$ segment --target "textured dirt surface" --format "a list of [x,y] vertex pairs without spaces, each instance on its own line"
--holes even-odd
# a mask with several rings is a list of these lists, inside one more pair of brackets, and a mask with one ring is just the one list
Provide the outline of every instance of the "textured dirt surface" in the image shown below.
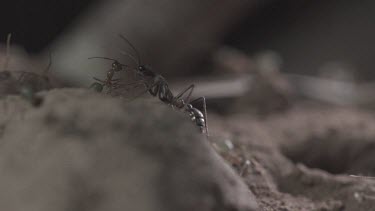
[[210,136],[207,140],[192,123],[187,116],[159,103],[152,103],[143,101],[130,103],[83,89],[58,89],[37,93],[43,100],[39,107],[32,106],[27,98],[8,94],[18,94],[17,90],[4,82],[3,86],[11,90],[4,89],[0,101],[0,138],[1,142],[0,149],[0,206],[2,210],[140,210],[203,210],[243,211],[254,210],[277,211],[281,210],[362,211],[374,210],[375,204],[375,179],[362,177],[351,177],[350,174],[374,176],[375,116],[370,111],[304,104],[296,105],[286,112],[261,118],[246,111],[225,117],[209,113]]
[[[222,153],[227,158],[228,162],[240,167],[239,171],[251,190],[255,194],[261,210],[373,210],[375,206],[375,179],[352,177],[348,174],[367,175],[374,175],[374,150],[375,138],[374,134],[375,120],[373,113],[359,110],[305,105],[300,105],[286,113],[278,115],[272,115],[265,119],[257,120],[255,116],[243,114],[232,116],[224,119],[220,117],[211,117],[211,131],[221,131],[221,138],[217,138],[216,142],[231,140],[235,147]],[[250,165],[244,164],[247,158]]]
[[255,198],[243,181],[215,152],[205,138],[186,116],[160,104],[125,103],[120,100],[81,89],[63,89],[40,93],[44,103],[39,107],[34,107],[26,100],[17,96],[8,96],[0,100],[0,109],[2,114],[0,118],[1,139],[0,152],[0,210],[33,210],[38,211],[49,210],[133,210],[137,211],[158,210],[180,210],[184,211],[199,210],[229,210],[247,211],[258,210]]

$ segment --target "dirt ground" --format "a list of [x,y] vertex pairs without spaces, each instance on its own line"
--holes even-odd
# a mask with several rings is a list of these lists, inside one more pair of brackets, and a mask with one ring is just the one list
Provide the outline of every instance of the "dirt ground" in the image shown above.
[[47,92],[39,93],[43,103],[35,105],[29,98],[12,95],[0,99],[0,109],[3,113],[0,117],[0,190],[0,210],[33,210],[37,211],[64,210],[117,211],[122,210],[145,211],[205,210],[220,211],[232,210],[245,211],[256,211],[258,206],[253,195],[239,176],[217,154],[195,126],[186,116],[163,105],[138,102],[130,103],[85,89],[55,89]]
[[[375,176],[374,158],[375,142],[375,115],[370,111],[351,108],[344,108],[304,103],[294,105],[292,109],[260,118],[245,109],[235,114],[223,116],[209,111],[208,120],[210,132],[208,140],[211,145],[205,145],[207,139],[192,128],[194,124],[187,118],[174,117],[166,104],[161,110],[154,103],[147,106],[123,106],[123,101],[102,95],[94,95],[86,90],[55,90],[39,93],[42,99],[41,104],[31,105],[35,97],[18,91],[4,83],[11,91],[2,93],[0,126],[2,138],[0,162],[0,187],[15,196],[17,200],[4,194],[0,206],[14,210],[21,207],[33,207],[37,210],[61,210],[73,206],[75,210],[121,210],[126,207],[136,210],[229,210],[248,211],[253,210],[276,211],[314,210],[327,211],[364,211],[375,210],[375,178],[349,176],[352,175]],[[137,209],[128,206],[130,202],[138,203]],[[57,203],[58,208],[48,203],[49,199]],[[212,149],[216,150],[224,159],[220,159]],[[120,200],[123,193],[130,198]],[[136,150],[126,148],[127,144]],[[50,151],[56,155],[46,155]],[[183,187],[179,181],[185,181]],[[137,191],[129,193],[128,189]],[[96,189],[99,183],[101,190]],[[154,181],[149,184],[144,181]]]
[[[252,115],[241,113],[227,117],[210,116],[210,127],[216,137],[211,139],[227,161],[236,168],[250,189],[255,195],[261,210],[357,210],[375,210],[375,179],[363,177],[354,177],[348,175],[359,175],[374,176],[375,119],[373,113],[361,110],[309,104],[301,104],[286,112],[270,116],[261,119]],[[227,143],[233,143],[234,147],[231,150]]]

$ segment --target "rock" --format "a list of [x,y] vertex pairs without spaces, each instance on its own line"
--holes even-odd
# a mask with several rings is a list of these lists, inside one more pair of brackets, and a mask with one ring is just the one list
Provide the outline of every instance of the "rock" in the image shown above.
[[76,89],[64,89],[45,92],[42,107],[33,108],[28,102],[19,97],[9,96],[1,100],[0,137],[0,206],[1,210],[16,211],[24,210],[35,211],[68,210],[72,211],[97,210],[113,211],[119,210],[146,211],[150,210],[175,211],[189,211],[193,210],[206,211],[234,210],[243,211],[257,210],[257,204],[253,195],[239,177],[222,161],[192,122],[184,115],[160,104],[128,103],[84,90]]

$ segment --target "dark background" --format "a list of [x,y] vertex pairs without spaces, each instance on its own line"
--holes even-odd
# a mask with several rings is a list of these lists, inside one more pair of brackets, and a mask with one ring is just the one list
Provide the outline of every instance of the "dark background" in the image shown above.
[[[243,16],[240,20],[225,32],[224,37],[220,42],[224,44],[231,45],[243,50],[251,55],[263,50],[273,50],[279,53],[284,61],[283,71],[288,72],[308,74],[313,75],[317,73],[321,67],[330,62],[342,62],[352,67],[356,80],[371,80],[375,78],[373,74],[375,47],[372,43],[375,36],[375,30],[374,26],[375,20],[375,2],[366,0],[360,2],[347,0],[335,1],[331,0],[307,1],[290,0],[286,1],[273,0],[266,3],[258,3],[256,7]],[[13,34],[12,41],[22,46],[31,54],[41,52],[78,19],[82,13],[89,11],[92,6],[100,3],[105,5],[105,1],[83,0],[78,1],[70,0],[60,1],[56,0],[34,1],[24,1],[16,0],[2,2],[3,11],[0,15],[1,23],[0,36],[3,41],[9,32]],[[147,12],[141,15],[147,17]]]
[[12,33],[12,38],[13,42],[25,47],[26,50],[30,53],[38,53],[50,44],[59,34],[64,32],[64,29],[78,17],[80,13],[89,8],[96,1],[90,0],[63,0],[65,1],[57,0],[35,0],[31,1],[23,0],[16,0],[12,1],[4,1],[2,4],[3,11],[0,15],[2,21],[0,29],[2,40],[5,40],[8,33]]

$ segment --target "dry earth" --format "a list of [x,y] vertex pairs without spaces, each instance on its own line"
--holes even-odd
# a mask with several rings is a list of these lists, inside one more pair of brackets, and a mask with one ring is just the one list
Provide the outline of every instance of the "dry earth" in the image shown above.
[[375,119],[372,113],[349,109],[302,105],[285,113],[259,120],[254,116],[245,113],[224,117],[210,113],[209,118],[211,135],[207,140],[186,116],[161,104],[126,102],[82,89],[57,89],[39,93],[44,100],[40,107],[33,107],[26,99],[13,95],[5,95],[0,101],[0,126],[1,130],[0,161],[0,210],[50,210],[134,210],[138,211],[155,210],[247,211],[254,210],[337,210],[362,211],[375,210],[375,180],[347,176],[352,174],[375,175],[374,156]]
[[108,211],[123,210],[145,211],[150,210],[174,211],[209,210],[227,210],[250,211],[257,210],[257,204],[253,195],[241,179],[216,153],[194,125],[184,116],[161,104],[124,103],[123,101],[82,89],[62,89],[40,93],[44,103],[38,107],[34,107],[26,100],[18,96],[8,95],[0,101],[0,109],[2,114],[0,118],[1,137],[0,154],[0,210],[31,210],[35,211],[68,210],[104,210]]
[[[313,105],[301,105],[283,114],[275,115],[258,121],[255,116],[243,114],[235,115],[227,118],[215,117],[210,120],[212,130],[220,131],[223,138],[217,138],[217,142],[228,140],[233,141],[235,148],[231,150],[221,150],[229,162],[238,166],[238,162],[233,162],[234,158],[240,159],[240,171],[244,180],[255,195],[261,210],[341,210],[356,211],[375,210],[375,179],[350,177],[349,174],[364,175],[375,175],[374,164],[375,158],[374,153],[375,139],[375,119],[373,113],[351,109],[326,107]],[[250,161],[250,165],[243,165],[246,158]]]

